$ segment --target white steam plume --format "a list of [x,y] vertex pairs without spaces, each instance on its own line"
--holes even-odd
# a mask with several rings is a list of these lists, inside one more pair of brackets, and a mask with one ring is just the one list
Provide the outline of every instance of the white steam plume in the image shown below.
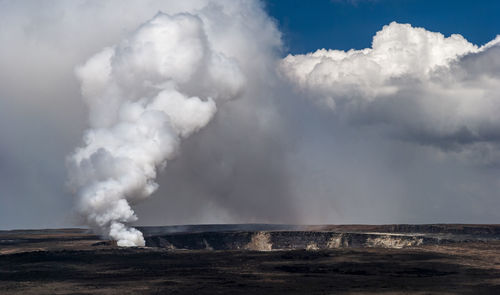
[[201,18],[187,13],[172,15],[158,13],[154,18],[139,27],[135,32],[115,46],[107,48],[96,54],[75,71],[81,82],[82,94],[89,108],[91,128],[85,132],[83,147],[77,149],[68,159],[69,183],[78,196],[77,211],[85,218],[85,222],[100,233],[117,241],[119,246],[144,246],[143,234],[127,224],[138,220],[130,205],[151,195],[158,187],[155,180],[157,174],[178,151],[180,141],[207,125],[216,112],[218,104],[238,96],[243,90],[245,78],[234,60],[213,49]]

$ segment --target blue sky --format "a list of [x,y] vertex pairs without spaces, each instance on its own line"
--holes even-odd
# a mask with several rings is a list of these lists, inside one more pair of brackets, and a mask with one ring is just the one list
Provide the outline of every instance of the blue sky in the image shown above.
[[447,35],[457,33],[462,35],[471,42],[480,45],[492,40],[500,30],[500,18],[497,14],[500,10],[500,1],[447,1],[401,0],[318,0],[311,1],[294,0],[266,0],[269,14],[278,20],[288,52],[293,54],[310,52],[320,48],[349,49],[354,48],[358,49],[370,47],[372,36],[385,25],[393,21],[410,24]]

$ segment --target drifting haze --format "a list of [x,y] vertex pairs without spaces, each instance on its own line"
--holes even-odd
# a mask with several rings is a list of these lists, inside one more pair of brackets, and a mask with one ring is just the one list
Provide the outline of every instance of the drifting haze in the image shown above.
[[[458,35],[447,37],[408,25],[393,23],[376,33],[372,48],[348,51],[320,50],[314,53],[282,58],[281,36],[274,21],[266,14],[262,4],[256,1],[5,1],[0,3],[0,46],[0,225],[7,228],[79,225],[70,212],[74,203],[87,224],[103,228],[105,235],[114,221],[128,225],[137,215],[140,224],[170,224],[235,222],[322,223],[482,222],[497,222],[500,202],[498,131],[500,53],[495,40],[484,46],[473,45]],[[118,207],[106,203],[106,209],[85,206],[63,188],[66,180],[65,159],[78,146],[84,147],[74,155],[80,161],[103,147],[110,147],[112,157],[126,155],[124,175],[141,171],[138,184],[125,189],[116,200],[129,200],[133,206],[110,218],[99,219]],[[111,181],[133,185],[116,174],[105,153],[96,152],[96,163],[111,171],[99,175],[70,167],[72,188],[76,191]],[[142,159],[149,137],[140,138],[116,126],[124,123],[134,129],[141,120],[136,115],[137,106],[141,112],[153,110],[162,112],[160,119],[149,121],[146,129],[164,135],[165,141],[152,158]],[[149,35],[147,27],[159,19],[168,19],[175,28],[181,12],[191,26],[177,26],[174,37]],[[173,112],[171,97],[177,97],[181,109],[192,97],[202,109],[196,116],[179,117]],[[147,44],[159,44],[159,54],[142,57],[135,41],[148,39]],[[152,198],[136,203],[155,189],[154,178],[159,185]],[[160,175],[154,172],[166,159],[168,163]],[[130,144],[137,149],[132,152],[119,148]],[[82,144],[81,136],[87,126],[91,128]],[[151,122],[168,122],[159,127]]]

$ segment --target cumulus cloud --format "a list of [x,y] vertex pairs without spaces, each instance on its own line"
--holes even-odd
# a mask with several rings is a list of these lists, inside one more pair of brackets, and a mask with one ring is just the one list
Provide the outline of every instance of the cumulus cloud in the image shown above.
[[460,148],[465,145],[486,142],[497,142],[500,129],[500,122],[497,113],[500,106],[500,74],[498,48],[500,37],[481,47],[472,44],[459,35],[454,34],[448,37],[406,24],[393,23],[386,26],[374,36],[371,48],[345,51],[321,49],[315,52],[303,55],[289,55],[281,62],[280,69],[282,74],[308,97],[349,121],[361,124],[371,124],[384,125],[399,137],[408,140],[449,149]]
[[329,188],[335,206],[332,210],[344,222],[394,222],[381,216],[400,216],[396,219],[408,222],[494,222],[496,214],[490,207],[498,206],[499,131],[500,123],[497,115],[500,105],[499,37],[482,46],[472,44],[459,35],[445,36],[406,24],[390,23],[374,36],[371,48],[345,51],[320,49],[313,53],[286,56],[279,65],[280,74],[295,88],[296,93],[330,113],[330,119],[319,127],[326,134],[333,134],[330,139],[334,144],[322,142],[323,148],[313,147],[313,152],[306,153],[309,160],[304,162],[303,168],[313,172],[319,167],[326,167],[318,177],[322,185],[310,186],[317,181],[308,178],[308,183],[298,189],[308,192]]

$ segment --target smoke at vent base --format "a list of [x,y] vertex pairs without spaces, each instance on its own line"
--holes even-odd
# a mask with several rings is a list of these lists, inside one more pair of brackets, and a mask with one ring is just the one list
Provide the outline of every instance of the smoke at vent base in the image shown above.
[[81,83],[82,93],[89,107],[91,128],[85,134],[83,147],[77,149],[69,160],[70,185],[78,195],[77,210],[93,228],[117,241],[119,246],[143,246],[144,242],[142,233],[126,225],[138,219],[130,205],[151,195],[159,187],[155,181],[157,170],[162,170],[175,155],[179,147],[180,141],[207,125],[216,111],[218,104],[235,97],[243,90],[244,78],[237,64],[223,54],[212,49],[200,18],[190,14],[168,15],[159,12],[153,19],[140,26],[137,31],[117,45],[105,49],[92,57],[76,71]]

